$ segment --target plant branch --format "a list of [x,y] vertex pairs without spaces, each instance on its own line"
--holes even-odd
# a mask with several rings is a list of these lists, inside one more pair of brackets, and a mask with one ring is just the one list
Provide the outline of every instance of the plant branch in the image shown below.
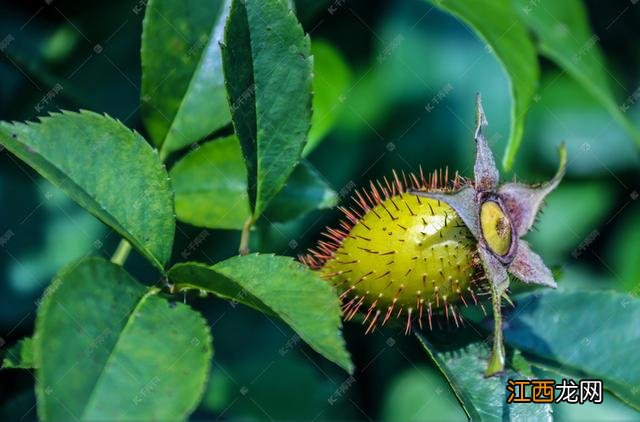
[[121,239],[119,244],[111,259],[112,263],[122,266],[125,262],[132,248],[131,244],[125,239]]
[[159,154],[160,161],[163,163],[165,162],[169,154],[169,153],[164,147],[164,143],[163,145],[160,149]]
[[242,229],[240,242],[239,249],[239,253],[242,255],[248,255],[249,251],[250,231],[253,223],[252,217],[249,217],[245,222]]

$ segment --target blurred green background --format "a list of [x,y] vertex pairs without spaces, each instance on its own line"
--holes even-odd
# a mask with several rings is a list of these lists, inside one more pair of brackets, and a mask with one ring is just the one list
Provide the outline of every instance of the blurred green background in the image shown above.
[[[472,125],[475,92],[481,91],[490,125],[487,136],[499,160],[507,142],[510,110],[508,82],[498,61],[469,28],[423,1],[298,1],[294,4],[300,20],[311,37],[315,54],[324,58],[316,68],[315,91],[325,105],[315,116],[314,137],[323,141],[308,157],[312,165],[345,200],[354,186],[388,174],[392,170],[429,170],[446,166],[470,177],[473,163]],[[414,339],[400,336],[395,326],[365,337],[359,325],[347,323],[344,331],[358,371],[357,382],[295,340],[287,326],[250,310],[227,302],[187,298],[215,327],[215,355],[209,390],[193,419],[294,420],[447,420],[465,417],[452,394]],[[502,176],[534,182],[548,179],[557,165],[556,146],[563,140],[568,145],[569,163],[567,178],[551,196],[534,232],[527,237],[549,265],[563,268],[559,285],[585,289],[615,289],[639,295],[640,217],[640,156],[626,133],[586,91],[552,63],[542,59],[542,75],[537,95],[527,118],[524,141],[513,171]],[[0,11],[0,120],[30,120],[55,109],[88,109],[109,114],[144,134],[139,113],[140,64],[139,47],[145,0],[100,2],[53,1],[1,2]],[[9,344],[32,333],[37,300],[53,275],[65,264],[83,255],[98,254],[109,258],[119,238],[5,150],[0,156],[0,343]],[[586,2],[590,21],[605,55],[607,68],[618,84],[612,88],[621,107],[640,87],[640,6],[630,2]],[[322,211],[293,222],[260,228],[253,238],[253,250],[296,256],[314,243],[324,226],[337,220],[335,211]],[[36,419],[32,374],[26,371],[1,371],[0,376],[0,419]],[[555,409],[557,419],[637,419],[638,414],[609,395],[602,406],[560,406]],[[236,254],[239,232],[214,230],[190,259],[210,262]],[[135,253],[127,265],[139,279],[154,283],[158,275]],[[202,229],[180,224],[177,230],[175,252],[183,249]],[[640,106],[632,103],[626,114],[640,126]],[[58,83],[63,89],[49,101],[42,100]]]

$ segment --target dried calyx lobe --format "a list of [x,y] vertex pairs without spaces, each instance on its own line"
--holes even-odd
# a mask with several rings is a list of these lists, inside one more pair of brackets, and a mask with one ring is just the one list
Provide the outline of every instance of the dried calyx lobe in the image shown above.
[[[546,196],[557,186],[564,174],[566,165],[566,152],[563,145],[560,150],[561,161],[558,171],[552,180],[541,185],[533,186],[520,183],[507,183],[499,185],[499,174],[493,156],[481,131],[487,124],[479,94],[477,104],[477,122],[475,136],[477,154],[474,169],[475,182],[454,193],[413,191],[415,195],[444,201],[455,210],[478,242],[478,250],[487,277],[499,293],[504,292],[509,283],[508,272],[524,282],[543,285],[556,288],[556,284],[550,270],[545,266],[540,257],[531,250],[526,242],[521,239],[531,228]],[[497,246],[505,237],[506,233],[509,238],[509,246],[504,254]],[[497,211],[487,213],[488,204],[496,204]],[[491,226],[491,218],[495,219],[496,224]]]

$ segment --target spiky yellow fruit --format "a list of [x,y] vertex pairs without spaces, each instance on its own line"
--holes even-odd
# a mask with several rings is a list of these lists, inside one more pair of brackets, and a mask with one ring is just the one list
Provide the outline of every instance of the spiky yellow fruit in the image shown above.
[[394,171],[394,184],[378,185],[380,192],[372,182],[370,194],[356,192],[356,208],[342,209],[349,222],[341,221],[341,229],[328,229],[325,235],[330,239],[319,242],[318,249],[312,249],[300,260],[319,271],[341,291],[346,303],[342,309],[347,319],[351,319],[365,303],[367,307],[365,322],[371,318],[367,332],[374,328],[383,312],[382,325],[398,309],[398,317],[404,310],[407,316],[405,334],[410,331],[415,309],[420,327],[426,303],[430,328],[433,307],[442,308],[446,316],[452,315],[455,323],[460,324],[452,303],[460,301],[466,304],[464,296],[467,291],[475,302],[479,280],[491,297],[494,325],[493,345],[485,374],[492,377],[504,370],[505,357],[502,335],[501,301],[506,295],[511,275],[524,282],[556,288],[556,283],[551,272],[521,237],[530,230],[546,196],[560,183],[566,169],[566,149],[560,146],[560,167],[551,181],[535,186],[518,183],[499,183],[499,171],[482,131],[487,124],[479,93],[476,98],[476,113],[474,178],[461,185],[457,173],[451,188],[447,184],[447,173],[442,187],[442,172],[431,174],[428,183],[420,172],[420,180],[411,174],[409,196],[405,193],[408,185],[405,175],[402,183]]
[[[375,185],[371,183],[369,191],[357,192],[354,198],[355,207],[341,209],[347,218],[338,229],[328,228],[324,234],[327,239],[319,242],[317,249],[312,249],[303,261],[320,271],[322,275],[338,289],[344,301],[343,311],[346,319],[352,319],[360,310],[365,314],[364,322],[368,324],[367,333],[379,323],[385,324],[391,317],[406,315],[406,333],[410,330],[413,319],[422,327],[423,317],[432,326],[433,312],[441,313],[459,323],[455,305],[470,300],[477,301],[474,291],[478,289],[479,269],[475,239],[454,210],[444,202],[407,193],[407,177],[402,180],[394,173],[394,182]],[[457,188],[460,181],[456,176],[452,186],[441,186],[438,182],[443,176],[435,173],[427,180],[410,175],[409,180],[414,189],[443,191]]]

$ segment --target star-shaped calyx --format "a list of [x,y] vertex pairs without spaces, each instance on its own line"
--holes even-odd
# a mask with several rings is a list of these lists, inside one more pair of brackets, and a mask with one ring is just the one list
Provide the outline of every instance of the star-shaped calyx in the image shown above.
[[476,144],[476,158],[474,168],[474,182],[469,184],[454,192],[440,192],[412,191],[413,194],[443,201],[455,210],[477,241],[478,254],[491,289],[495,324],[494,345],[486,374],[489,376],[502,371],[504,364],[504,351],[502,340],[500,301],[509,284],[509,273],[524,282],[553,287],[557,287],[551,272],[545,265],[539,255],[533,252],[526,241],[521,239],[531,228],[546,196],[557,186],[565,173],[566,163],[566,151],[563,144],[560,149],[560,164],[556,174],[551,181],[538,185],[528,185],[520,183],[505,183],[499,186],[499,173],[492,153],[482,132],[487,123],[481,102],[481,98],[478,93],[476,103],[476,125],[474,137]]

